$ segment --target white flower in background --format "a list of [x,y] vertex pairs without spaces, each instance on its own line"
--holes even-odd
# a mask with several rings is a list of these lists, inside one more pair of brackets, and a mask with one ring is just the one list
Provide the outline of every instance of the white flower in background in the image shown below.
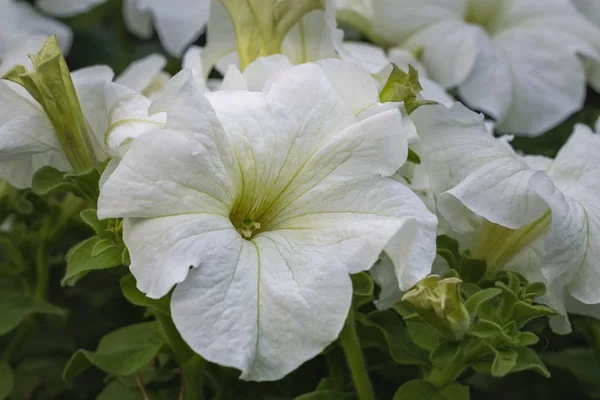
[[[421,158],[428,171],[431,188],[436,195],[438,210],[454,230],[463,250],[469,250],[472,257],[486,259],[491,274],[505,268],[522,273],[531,281],[546,282],[549,292],[542,300],[566,316],[565,302],[577,301],[586,304],[600,304],[600,295],[597,288],[600,283],[600,256],[597,244],[600,240],[600,136],[580,124],[554,160],[541,157],[519,156],[506,144],[490,135],[483,124],[481,116],[471,112],[458,103],[450,110],[437,106],[428,107],[428,113],[418,109],[412,116],[419,127]],[[553,328],[561,332],[569,331],[568,324],[555,323]]]
[[[237,65],[242,71],[252,61],[260,56],[275,54],[283,54],[294,64],[309,62],[327,58],[336,57],[335,44],[341,42],[344,33],[336,29],[335,14],[335,9],[330,1],[324,1],[325,7],[311,10],[307,12],[300,11],[298,20],[284,32],[281,44],[277,43],[278,39],[271,36],[264,38],[265,43],[271,40],[274,43],[266,43],[262,48],[248,51],[255,51],[268,52],[264,54],[244,54],[241,64],[237,47],[245,45],[235,39],[241,35],[256,43],[261,41],[260,38],[253,38],[252,24],[239,16],[234,20],[225,5],[220,0],[213,0],[210,9],[210,16],[207,29],[207,43],[202,52],[201,60],[195,63],[201,63],[201,67],[196,66],[195,70],[202,70],[205,78],[214,66],[223,75],[231,64]],[[297,5],[293,0],[279,1],[292,14],[296,12],[296,6],[302,4],[313,4],[304,0],[297,0]],[[278,21],[268,21],[273,25],[273,29],[278,29]],[[273,0],[265,1],[264,7]],[[270,46],[277,47],[272,49],[267,48]],[[196,48],[196,54],[201,55]],[[239,31],[236,36],[236,29]]]
[[600,77],[597,66],[600,59],[600,29],[587,21],[569,0],[546,0],[541,6],[538,0],[453,0],[445,1],[380,0],[372,2],[372,18],[367,34],[377,42],[387,47],[394,45],[422,53],[421,60],[434,80],[447,88],[457,87],[461,98],[470,106],[485,112],[496,119],[498,130],[508,133],[536,136],[555,126],[583,106],[587,80],[595,89],[600,89]]
[[[162,44],[169,53],[175,56],[181,56],[186,47],[198,39],[206,25],[209,13],[210,0],[123,0],[123,14],[127,28],[139,37],[147,39],[152,36],[155,28]],[[43,10],[52,15],[60,17],[68,17],[84,13],[106,2],[106,0],[37,0],[36,4]]]
[[115,82],[131,89],[136,92],[141,94],[151,100],[157,99],[162,93],[171,76],[163,70],[167,63],[166,58],[159,54],[152,54],[144,58],[133,62],[115,79]]
[[402,287],[407,289],[429,273],[435,253],[436,219],[407,187],[387,178],[406,161],[408,144],[397,103],[379,104],[376,86],[367,70],[335,59],[290,68],[276,77],[260,92],[230,90],[203,94],[188,69],[173,78],[162,97],[153,104],[150,111],[167,111],[167,127],[139,136],[100,192],[99,217],[124,217],[124,238],[131,255],[131,270],[137,280],[138,288],[152,298],[164,297],[177,284],[171,300],[172,317],[185,342],[207,360],[242,370],[242,380],[277,380],[318,354],[338,336],[350,307],[352,290],[349,274],[369,269],[384,248],[394,263],[397,279]]
[[[127,88],[112,82],[113,72],[106,66],[89,67],[69,74],[66,65],[52,62],[62,57],[55,41],[51,38],[34,58],[37,65],[31,73],[36,75],[36,84],[45,86],[58,74],[62,75],[63,88],[58,94],[45,87],[42,99],[36,99],[21,86],[9,79],[19,79],[20,73],[7,72],[12,78],[0,80],[0,177],[19,188],[29,187],[34,173],[43,166],[51,166],[62,171],[71,171],[80,160],[76,158],[83,149],[65,149],[63,138],[67,132],[80,134],[79,138],[66,140],[83,145],[91,153],[86,155],[96,164],[86,165],[82,162],[81,167],[99,165],[109,156],[118,157],[124,153],[132,139],[150,127],[162,126],[164,115],[148,116],[149,100]],[[36,42],[27,42],[29,47],[24,47],[19,55],[10,58],[26,63],[27,67],[23,67],[23,73],[28,74],[24,69],[32,69],[32,61],[25,54],[36,53],[39,48],[31,48]],[[39,101],[47,101],[51,106],[44,107]],[[44,97],[55,95],[56,101]],[[65,118],[67,114],[72,118]]]
[[23,1],[7,0],[0,0],[0,63],[4,59],[9,51],[17,51],[18,48],[23,46],[24,42],[33,38],[41,40],[40,47],[46,37],[56,35],[59,43],[63,51],[67,53],[70,48],[72,40],[72,34],[69,28],[65,25],[40,14],[29,4]]

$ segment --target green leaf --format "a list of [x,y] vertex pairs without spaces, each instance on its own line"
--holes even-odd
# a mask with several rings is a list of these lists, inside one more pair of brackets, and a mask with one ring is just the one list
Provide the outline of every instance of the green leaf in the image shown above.
[[7,398],[11,392],[14,382],[14,375],[12,370],[9,364],[4,361],[0,361],[0,400],[3,400]]
[[534,350],[526,347],[519,347],[514,350],[518,353],[518,357],[515,366],[511,369],[511,373],[518,372],[526,370],[532,370],[537,372],[547,378],[550,378],[550,373],[547,368]]
[[481,305],[491,300],[497,296],[501,294],[501,290],[496,288],[489,288],[480,291],[474,294],[465,301],[465,307],[471,316],[474,317],[477,313],[478,310]]
[[100,173],[97,168],[91,168],[78,172],[61,172],[52,167],[46,166],[40,169],[34,174],[32,182],[32,189],[38,196],[44,196],[53,193],[64,191],[70,192],[89,201],[90,204],[95,205],[99,196],[99,185]]
[[418,346],[426,350],[430,351],[434,349],[439,343],[442,339],[442,335],[440,334],[438,330],[425,323],[421,322],[413,321],[405,321],[408,333],[414,342]]
[[458,271],[460,267],[459,263],[461,258],[458,242],[454,239],[445,235],[441,235],[437,237],[436,243],[437,249],[437,254],[444,258],[448,263],[450,268]]
[[161,328],[157,321],[153,321],[134,325],[119,329],[110,333],[102,338],[96,351],[78,350],[72,357],[63,371],[63,379],[69,383],[78,375],[93,365],[109,374],[125,376],[132,374],[142,369],[154,359],[163,348],[165,343]]
[[531,332],[518,332],[516,336],[516,338],[518,341],[519,346],[531,346],[536,344],[540,341],[537,335]]
[[460,278],[466,282],[477,283],[481,282],[485,275],[487,271],[487,264],[485,260],[473,259],[463,255],[460,261]]
[[332,391],[319,391],[317,392],[305,394],[295,398],[295,400],[350,400],[354,399],[354,395],[349,393],[345,393]]
[[17,400],[33,399],[38,400],[45,400],[64,399],[69,397],[63,394],[68,390],[66,383],[61,378],[61,372],[66,364],[67,360],[62,356],[54,354],[43,358],[37,357],[26,359],[18,364],[14,371],[14,383],[11,398]]
[[93,254],[95,248],[100,241],[98,237],[92,237],[76,245],[70,249],[66,256],[67,266],[66,274],[62,281],[63,285],[73,286],[74,284],[91,271],[113,268],[121,265],[122,257],[122,250],[115,246],[106,248],[100,253],[95,256]]
[[148,298],[145,294],[137,289],[135,277],[130,274],[128,274],[120,280],[120,286],[125,298],[133,304],[144,307],[149,307],[166,315],[170,315],[170,296],[168,295],[157,300]]
[[414,344],[409,335],[405,326],[399,317],[394,311],[388,310],[384,311],[374,311],[368,315],[366,321],[369,327],[376,328],[383,337],[393,360],[399,364],[412,365],[427,365],[429,352],[421,348]]
[[364,304],[372,302],[373,298],[374,284],[370,276],[365,272],[360,272],[360,273],[351,275],[353,287],[353,307],[357,309]]
[[281,47],[284,38],[292,27],[305,15],[314,10],[325,10],[325,2],[321,0],[220,0],[229,13],[237,41],[237,47],[241,69],[243,70],[253,61],[260,57],[281,53]]
[[468,332],[469,335],[475,336],[481,338],[490,339],[496,336],[500,336],[504,335],[503,328],[497,324],[491,321],[485,320],[480,319],[475,326],[472,327]]
[[93,136],[82,110],[68,67],[59,47],[55,36],[50,36],[38,53],[30,56],[33,67],[33,71],[29,73],[23,65],[17,65],[7,72],[3,78],[14,82],[24,87],[35,100],[40,104],[53,126],[64,154],[75,171],[82,171],[96,166],[97,161],[92,144]]
[[104,389],[96,398],[96,400],[140,400],[140,389],[132,387],[127,387],[117,380],[114,380],[107,385]]
[[33,314],[43,314],[56,315],[62,317],[67,316],[67,311],[34,296],[24,294],[5,290],[0,290],[0,335],[4,335],[18,326],[24,319]]
[[435,394],[437,390],[435,386],[431,383],[423,380],[413,380],[405,383],[401,386],[395,394],[393,400],[431,400]]
[[577,349],[566,349],[559,352],[550,353],[546,353],[542,355],[544,362],[553,367],[568,370],[576,377],[584,390],[595,398],[600,397],[600,364],[593,350],[585,348]]
[[423,380],[412,380],[404,384],[399,388],[394,397],[393,400],[466,400],[470,399],[468,386],[463,385],[456,383],[442,388],[438,388],[431,383]]
[[106,251],[112,248],[116,249],[119,253],[120,255],[121,251],[122,250],[111,241],[107,239],[102,239],[98,241],[97,241],[92,250],[92,257],[95,258],[105,251]]
[[461,357],[462,349],[461,342],[445,341],[439,344],[431,353],[429,357],[431,362],[434,366],[443,367],[447,366],[453,363]]
[[105,232],[108,228],[108,220],[99,220],[97,214],[97,209],[85,209],[80,212],[80,216],[84,222],[88,225],[93,229],[97,236],[101,237]]
[[558,313],[554,310],[546,306],[540,305],[536,305],[528,304],[522,301],[517,303],[513,307],[512,312],[512,316],[518,327],[524,326],[525,324],[533,319],[541,317],[557,315]]
[[517,360],[519,354],[516,350],[512,349],[498,349],[491,346],[491,349],[494,353],[495,357],[492,364],[491,373],[494,377],[502,377],[509,373],[516,366]]

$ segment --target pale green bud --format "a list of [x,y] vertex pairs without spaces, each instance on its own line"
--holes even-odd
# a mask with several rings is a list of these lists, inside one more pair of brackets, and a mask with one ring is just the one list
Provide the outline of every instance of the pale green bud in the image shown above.
[[41,50],[35,55],[30,55],[34,70],[29,73],[24,65],[17,65],[5,74],[2,78],[16,83],[24,87],[29,93],[43,108],[54,128],[64,153],[75,171],[83,171],[98,164],[90,140],[91,135],[89,126],[84,116],[68,67],[59,47],[55,36],[51,36],[45,43]]
[[412,289],[404,295],[403,300],[408,302],[412,305],[423,320],[437,329],[446,336],[452,339],[460,339],[466,332],[469,328],[470,322],[470,317],[468,312],[462,302],[459,291],[459,286],[462,281],[457,278],[450,278],[442,279],[436,275],[430,275],[422,280]]
[[260,57],[281,53],[281,46],[286,35],[293,26],[305,15],[311,11],[325,8],[325,0],[220,0],[228,11],[233,25],[237,42],[237,47],[241,69],[245,69],[250,63]]

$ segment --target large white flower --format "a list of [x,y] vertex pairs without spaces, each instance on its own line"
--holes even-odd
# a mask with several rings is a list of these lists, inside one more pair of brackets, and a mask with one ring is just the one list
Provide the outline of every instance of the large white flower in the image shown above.
[[[181,56],[186,47],[196,40],[204,30],[209,14],[210,0],[123,0],[123,14],[127,28],[132,32],[142,38],[150,38],[153,33],[153,25],[154,25],[162,44],[168,52],[176,56]],[[72,16],[86,12],[106,2],[108,0],[37,0],[36,4],[47,13],[61,17]]]
[[[112,82],[113,72],[107,66],[95,66],[76,71],[70,75],[76,94],[76,101],[80,107],[87,127],[85,140],[90,146],[98,165],[108,157],[118,157],[125,152],[132,139],[152,127],[160,126],[164,121],[164,115],[148,116],[150,100],[126,87]],[[23,87],[6,80],[0,80],[0,87],[0,176],[16,187],[22,188],[31,186],[32,177],[39,168],[46,166],[51,166],[62,171],[71,171],[72,167],[62,147],[56,128],[43,108]],[[31,69],[31,60],[24,55],[37,53],[39,40],[28,41],[18,54],[12,54],[9,60],[23,63]],[[8,65],[2,64],[2,71],[6,72]]]
[[407,187],[384,177],[392,174],[406,161],[408,141],[404,134],[398,104],[378,104],[377,90],[368,72],[336,59],[289,68],[258,92],[228,90],[203,95],[188,69],[175,76],[151,111],[167,111],[167,128],[140,135],[103,187],[99,201],[100,218],[124,217],[124,238],[131,255],[131,271],[136,277],[139,289],[152,298],[164,297],[177,284],[170,303],[174,322],[188,344],[207,360],[240,369],[245,380],[277,380],[320,352],[340,334],[353,294],[348,274],[369,269],[384,249],[393,261],[401,288],[408,288],[428,273],[435,254],[436,219]]
[[14,51],[23,45],[24,41],[31,39],[32,37],[42,41],[47,37],[51,35],[56,35],[59,43],[64,52],[68,52],[72,41],[72,34],[69,28],[63,24],[46,17],[40,14],[29,4],[23,1],[7,0],[0,0],[0,62],[4,59],[8,51]]
[[[548,285],[549,292],[544,301],[566,316],[565,302],[571,298],[585,304],[599,304],[600,298],[597,288],[600,280],[600,257],[596,244],[600,239],[600,136],[580,124],[554,160],[541,157],[519,156],[507,144],[492,137],[483,125],[482,118],[458,104],[449,110],[435,105],[428,114],[418,110],[413,115],[421,137],[421,158],[428,171],[431,187],[436,196],[438,212],[450,223],[464,250],[469,250],[472,256],[485,259],[492,273],[501,269],[511,269],[523,273],[532,281],[542,281]],[[556,325],[556,329],[564,331],[569,327]]]
[[569,0],[548,0],[541,3],[536,0],[426,0],[418,2],[410,0],[379,0],[372,2],[372,18],[368,34],[381,43],[400,46],[409,50],[422,52],[422,61],[432,78],[447,88],[457,87],[461,98],[471,107],[485,112],[497,120],[499,131],[534,136],[540,134],[559,123],[583,105],[587,79],[596,89],[600,88],[600,75],[595,67],[600,59],[600,30],[584,18]]
[[596,0],[572,0],[576,6],[582,13],[584,15],[592,21],[598,25],[600,25],[600,1]]
[[159,54],[152,54],[144,58],[133,62],[115,79],[115,82],[145,96],[151,100],[157,99],[162,93],[171,76],[163,70],[167,63],[166,58]]

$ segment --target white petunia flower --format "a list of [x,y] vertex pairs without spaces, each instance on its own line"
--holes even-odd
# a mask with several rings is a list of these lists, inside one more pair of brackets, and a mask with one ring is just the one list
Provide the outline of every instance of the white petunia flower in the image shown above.
[[46,17],[40,14],[29,4],[23,1],[7,0],[0,0],[0,63],[4,60],[8,52],[13,51],[19,51],[26,41],[33,39],[40,41],[40,47],[46,37],[56,35],[62,50],[66,53],[70,48],[72,40],[72,34],[70,29],[65,25],[59,22]]
[[[174,56],[181,56],[186,47],[195,41],[205,29],[209,14],[210,0],[123,0],[123,14],[127,28],[139,37],[147,39],[153,35],[153,24],[157,32],[161,42],[167,51]],[[108,0],[37,0],[36,4],[43,10],[49,14],[61,17],[67,17],[84,13],[106,2]]]
[[[86,136],[83,140],[88,143],[97,165],[109,157],[120,157],[127,149],[132,139],[147,130],[164,124],[164,115],[147,116],[150,100],[123,86],[112,82],[113,72],[107,66],[95,66],[73,72],[70,76],[76,94],[71,100],[76,101],[81,110],[84,120]],[[8,80],[0,80],[0,162],[0,177],[19,188],[30,187],[33,176],[37,170],[45,166],[51,166],[62,171],[69,171],[73,169],[59,138],[56,127],[44,108],[22,87]],[[32,41],[18,54],[9,59],[25,63],[30,70],[32,66],[31,60],[24,55],[38,51],[37,41]],[[52,116],[62,121],[62,116]],[[67,96],[60,95],[64,102]]]
[[376,86],[367,71],[336,59],[286,69],[259,92],[227,90],[203,95],[188,69],[175,76],[150,111],[167,111],[167,128],[140,135],[103,187],[99,201],[100,218],[124,217],[124,238],[131,255],[131,272],[136,276],[138,288],[152,298],[163,297],[176,285],[171,302],[172,317],[185,342],[207,360],[239,369],[246,380],[278,380],[321,351],[338,337],[351,303],[352,287],[348,274],[370,269],[384,248],[393,261],[400,286],[407,289],[429,273],[435,253],[436,219],[407,187],[387,178],[406,161],[408,145],[397,104],[379,105]]
[[600,1],[596,0],[572,0],[576,6],[582,13],[584,15],[589,19],[598,25],[600,25]]
[[141,94],[151,100],[157,99],[162,93],[171,76],[163,70],[167,63],[166,58],[159,54],[152,54],[144,58],[131,63],[115,80],[115,82],[131,89],[136,92]]
[[492,116],[498,123],[497,128],[502,132],[536,136],[555,126],[583,106],[587,80],[595,89],[600,89],[600,76],[597,72],[600,59],[599,29],[585,19],[569,0],[546,0],[542,6],[538,0],[450,0],[446,1],[428,0],[417,2],[410,0],[379,0],[372,2],[372,18],[367,34],[385,47],[396,45],[411,51],[422,52],[421,60],[434,80],[447,88],[457,87],[461,97],[467,104]]
[[[505,143],[492,137],[486,130],[481,117],[458,104],[449,110],[442,107],[431,107],[429,113],[417,111],[413,114],[421,139],[421,158],[428,171],[430,183],[436,198],[438,211],[454,230],[463,250],[469,250],[471,257],[486,259],[490,275],[502,269],[510,269],[522,273],[532,281],[546,282],[549,292],[542,300],[566,316],[565,303],[574,300],[587,304],[599,304],[600,300],[597,288],[600,283],[600,256],[596,244],[600,239],[600,136],[580,124],[554,160],[541,157],[519,156]],[[555,324],[555,329],[563,332],[568,330],[568,325]]]

